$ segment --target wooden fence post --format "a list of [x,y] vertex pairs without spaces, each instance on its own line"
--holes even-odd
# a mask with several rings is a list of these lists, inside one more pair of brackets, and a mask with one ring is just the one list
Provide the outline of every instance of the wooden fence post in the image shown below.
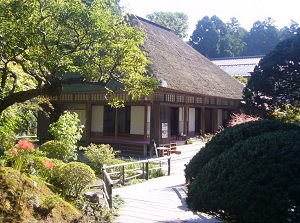
[[125,183],[125,165],[123,165],[122,168],[122,185],[126,184]]
[[171,167],[171,157],[169,157],[168,160],[168,174],[170,177]]
[[146,163],[146,176],[145,177],[147,181],[149,178],[149,159]]

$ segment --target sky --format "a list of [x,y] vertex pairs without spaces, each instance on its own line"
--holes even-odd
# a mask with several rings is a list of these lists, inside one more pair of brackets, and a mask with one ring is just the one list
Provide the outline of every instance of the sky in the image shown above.
[[218,16],[224,23],[229,22],[231,17],[236,17],[242,27],[249,31],[257,20],[262,21],[269,17],[275,20],[275,24],[279,29],[285,26],[289,26],[291,19],[295,21],[300,25],[300,0],[204,0],[129,0],[120,0],[121,6],[125,6],[127,11],[138,16],[145,18],[147,14],[159,11],[168,12],[183,12],[187,14],[189,18],[189,28],[188,35],[190,36],[195,29],[197,22],[205,16],[209,16],[210,17],[214,15]]

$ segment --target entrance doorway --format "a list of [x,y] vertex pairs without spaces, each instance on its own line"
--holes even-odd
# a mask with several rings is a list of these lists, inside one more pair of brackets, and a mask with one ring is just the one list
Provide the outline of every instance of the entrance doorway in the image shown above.
[[212,118],[212,109],[205,109],[205,133],[213,133]]
[[103,128],[103,132],[105,136],[114,136],[115,134],[115,115],[116,109],[111,107],[112,106],[105,106],[104,109],[104,119]]
[[200,135],[202,134],[201,129],[201,108],[196,108],[195,111],[195,133],[196,135]]
[[176,136],[175,137],[179,135],[179,108],[175,107],[171,107],[171,119],[170,123],[171,133],[171,137],[172,137]]

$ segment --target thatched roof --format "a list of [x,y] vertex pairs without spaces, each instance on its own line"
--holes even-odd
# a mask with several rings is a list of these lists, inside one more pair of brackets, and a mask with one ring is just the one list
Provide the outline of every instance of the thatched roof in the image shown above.
[[168,29],[149,21],[139,17],[135,17],[133,20],[134,23],[140,25],[146,36],[144,46],[143,46],[148,58],[151,62],[149,72],[159,80],[160,80],[163,87],[188,93],[233,99],[241,99],[242,95],[243,85],[210,61],[174,34]]

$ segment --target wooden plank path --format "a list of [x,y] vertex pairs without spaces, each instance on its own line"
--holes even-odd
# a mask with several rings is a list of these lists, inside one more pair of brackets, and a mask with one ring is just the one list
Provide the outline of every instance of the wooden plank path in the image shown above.
[[148,181],[130,186],[113,189],[113,196],[118,195],[124,199],[125,203],[119,211],[119,215],[115,220],[116,223],[160,223],[197,223],[195,222],[204,223],[216,223],[220,221],[207,215],[193,212],[189,210],[185,202],[187,190],[184,183],[185,183],[184,172],[183,173],[184,164],[180,162],[175,166],[171,164],[171,175],[148,180]]

